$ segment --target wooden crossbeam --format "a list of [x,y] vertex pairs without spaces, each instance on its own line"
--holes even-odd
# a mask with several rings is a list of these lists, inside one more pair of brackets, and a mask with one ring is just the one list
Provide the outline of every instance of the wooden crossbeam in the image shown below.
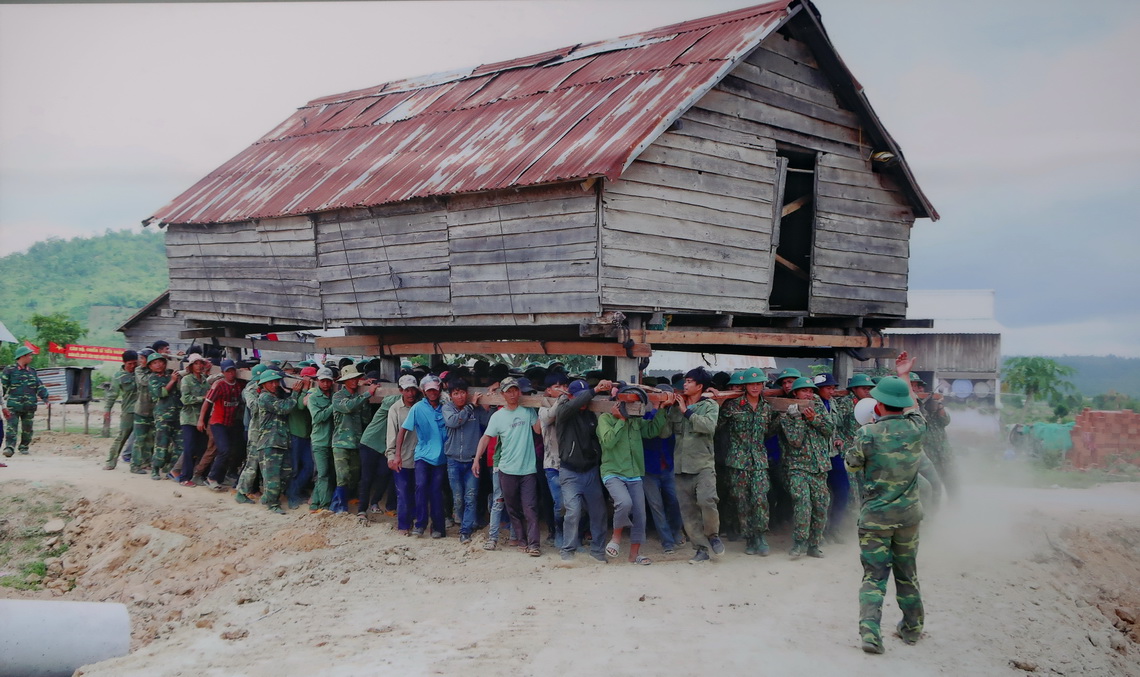
[[[626,349],[616,342],[586,341],[461,341],[415,342],[383,344],[378,336],[341,337],[318,338],[315,345],[319,351],[335,352],[339,350],[371,356],[399,356],[425,354],[561,354],[627,357]],[[652,348],[643,342],[632,347],[633,357],[650,357]]]
[[827,347],[842,348],[883,347],[883,338],[874,335],[870,340],[863,336],[858,336],[794,333],[768,333],[737,331],[699,331],[647,330],[640,333],[643,340],[649,344],[718,345],[741,345],[782,347],[786,346],[803,347]]
[[250,349],[265,351],[306,353],[319,352],[315,343],[299,341],[275,341],[263,339],[253,339],[237,337],[211,337],[216,339],[219,345],[227,347]]
[[799,278],[805,280],[810,281],[810,277],[808,273],[799,266],[777,253],[775,257],[777,263],[783,266]]
[[798,199],[783,206],[781,213],[781,217],[785,217],[794,212],[802,208],[811,202],[813,197],[810,193]]

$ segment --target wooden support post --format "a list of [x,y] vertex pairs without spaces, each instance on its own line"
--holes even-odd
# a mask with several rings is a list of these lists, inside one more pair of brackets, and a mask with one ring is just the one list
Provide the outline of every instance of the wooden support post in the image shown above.
[[383,365],[380,371],[381,377],[392,382],[397,382],[400,374],[400,367],[401,361],[397,358],[385,356],[377,358]]
[[61,432],[67,433],[67,408],[66,404],[61,403]]
[[[242,348],[230,345],[225,347],[225,355],[237,364],[241,361],[241,349]],[[226,337],[235,337],[236,335],[235,330],[231,327],[225,327],[224,332]]]
[[616,380],[623,381],[630,383],[640,383],[639,358],[615,357],[615,370]]
[[46,426],[48,430],[52,430],[52,406],[50,401],[47,406],[47,424]]
[[854,370],[854,358],[844,350],[839,350],[835,352],[833,366],[833,376],[838,383],[840,389],[845,388],[849,379],[853,376]]
[[84,416],[84,434],[89,434],[89,414],[90,416],[89,407],[90,402],[83,402]]

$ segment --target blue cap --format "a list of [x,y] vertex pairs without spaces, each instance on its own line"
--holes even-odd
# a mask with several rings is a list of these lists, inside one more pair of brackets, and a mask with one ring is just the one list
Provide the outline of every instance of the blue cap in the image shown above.
[[521,393],[526,394],[531,394],[536,392],[529,378],[525,377],[518,377],[517,382]]
[[547,375],[545,381],[545,387],[548,388],[555,385],[564,385],[569,383],[569,378],[564,372],[552,372]]
[[568,388],[570,396],[573,396],[585,390],[589,390],[590,388],[589,384],[584,380],[579,379],[570,383]]
[[826,373],[815,376],[813,380],[816,387],[833,386],[839,385],[837,381],[836,381],[831,373]]
[[220,368],[223,372],[229,369],[236,369],[236,363],[231,359],[226,358],[222,360],[220,364]]

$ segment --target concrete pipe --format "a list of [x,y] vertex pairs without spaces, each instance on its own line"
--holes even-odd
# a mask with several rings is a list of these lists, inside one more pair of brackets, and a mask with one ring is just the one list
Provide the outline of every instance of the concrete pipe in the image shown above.
[[15,600],[0,600],[0,677],[68,677],[81,666],[128,654],[130,647],[130,624],[126,605],[115,603]]

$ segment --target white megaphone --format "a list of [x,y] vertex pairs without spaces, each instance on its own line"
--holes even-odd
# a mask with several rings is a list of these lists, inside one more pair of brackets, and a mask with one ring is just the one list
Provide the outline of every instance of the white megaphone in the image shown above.
[[856,420],[861,426],[876,421],[878,417],[875,412],[877,401],[870,397],[859,400],[854,407],[854,416]]

